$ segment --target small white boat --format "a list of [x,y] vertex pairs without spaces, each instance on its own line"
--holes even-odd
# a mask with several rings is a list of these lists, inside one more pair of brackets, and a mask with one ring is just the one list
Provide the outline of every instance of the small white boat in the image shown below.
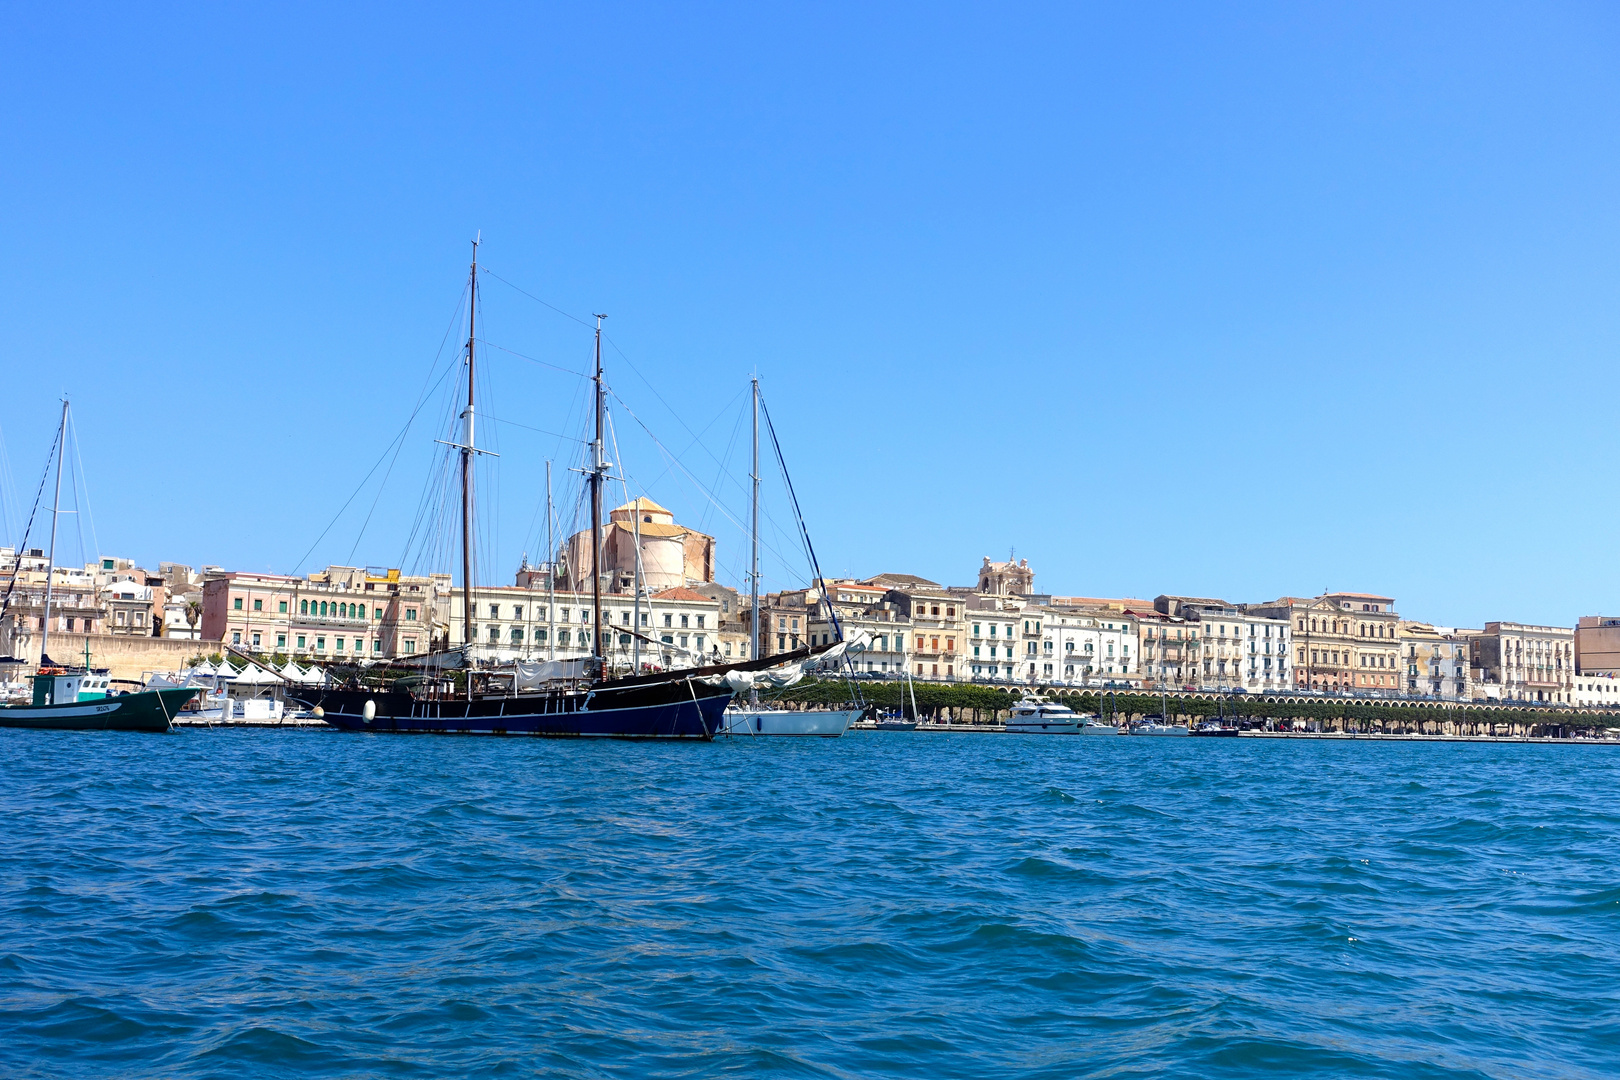
[[1131,734],[1138,735],[1165,736],[1189,736],[1188,726],[1184,724],[1175,724],[1166,722],[1164,717],[1155,715],[1144,718],[1144,722],[1134,725],[1131,729]]
[[741,736],[808,736],[837,737],[842,735],[855,720],[861,716],[863,710],[808,710],[796,711],[748,707],[726,708],[720,734]]
[[1004,728],[1009,733],[1054,734],[1073,734],[1080,730],[1081,717],[1067,706],[1034,698],[1027,698],[1014,705]]
[[1078,733],[1084,735],[1117,735],[1121,733],[1121,729],[1117,725],[1107,722],[1096,716],[1087,715],[1083,717]]

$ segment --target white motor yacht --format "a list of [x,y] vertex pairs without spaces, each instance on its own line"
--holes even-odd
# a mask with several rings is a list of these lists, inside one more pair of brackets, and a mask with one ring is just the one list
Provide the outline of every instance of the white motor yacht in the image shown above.
[[1058,734],[1079,733],[1082,717],[1067,706],[1034,698],[1025,698],[1014,706],[1004,728],[1009,733]]

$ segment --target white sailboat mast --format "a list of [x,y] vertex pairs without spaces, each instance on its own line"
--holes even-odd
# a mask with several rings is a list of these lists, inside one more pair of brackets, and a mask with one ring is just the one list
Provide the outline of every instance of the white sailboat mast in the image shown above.
[[42,665],[46,658],[51,619],[57,527],[60,510],[60,492],[69,408],[69,401],[64,397],[58,437],[58,458],[52,514],[52,522],[48,561],[40,660]]
[[757,375],[751,381],[752,428],[751,497],[751,567],[750,571],[751,593],[751,659],[758,659],[763,638],[760,623],[759,572],[759,494],[760,480],[759,457],[759,417],[758,413],[759,395]]

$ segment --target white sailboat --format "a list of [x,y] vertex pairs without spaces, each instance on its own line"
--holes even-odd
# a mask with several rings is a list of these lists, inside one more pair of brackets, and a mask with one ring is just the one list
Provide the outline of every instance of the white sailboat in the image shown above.
[[1116,735],[1121,734],[1122,730],[1117,721],[1117,707],[1112,718],[1107,720],[1103,719],[1103,707],[1102,694],[1099,694],[1097,715],[1086,714],[1078,732],[1084,735]]
[[[747,704],[739,705],[735,700],[726,708],[721,727],[723,734],[741,736],[808,736],[839,737],[860,717],[862,710],[805,709],[797,710],[763,707],[759,704],[757,690],[749,687]],[[751,382],[752,402],[751,600],[751,657],[759,658],[762,639],[759,600],[759,492],[760,478],[759,455],[759,384],[756,376]],[[829,602],[823,586],[823,597]]]
[[[914,687],[911,677],[909,658],[905,651],[905,636],[899,635],[901,656],[905,685],[903,690],[901,707],[897,711],[879,717],[875,725],[877,730],[900,731],[914,731],[918,729],[921,714],[917,706]],[[905,701],[908,696],[910,701],[909,715],[905,708]]]
[[1167,696],[1161,691],[1161,713],[1144,717],[1143,722],[1133,725],[1129,733],[1136,735],[1181,737],[1190,735],[1188,725],[1170,722],[1167,705]]
[[1132,727],[1131,734],[1153,736],[1189,736],[1188,725],[1168,723],[1161,717],[1150,716],[1143,722]]

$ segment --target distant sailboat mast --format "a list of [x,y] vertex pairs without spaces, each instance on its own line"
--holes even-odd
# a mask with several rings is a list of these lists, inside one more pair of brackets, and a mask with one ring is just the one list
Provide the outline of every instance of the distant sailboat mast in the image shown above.
[[[751,593],[751,650],[750,659],[758,659],[763,638],[760,625],[759,580],[759,495],[760,479],[759,456],[759,389],[757,375],[751,381],[752,445],[751,472],[751,567],[750,571]],[[751,690],[751,701],[757,699],[757,692]]]
[[57,527],[60,510],[60,491],[69,407],[68,399],[64,398],[58,437],[58,456],[48,564],[46,570],[46,586],[40,657],[41,666],[46,662],[48,641],[51,620]]

